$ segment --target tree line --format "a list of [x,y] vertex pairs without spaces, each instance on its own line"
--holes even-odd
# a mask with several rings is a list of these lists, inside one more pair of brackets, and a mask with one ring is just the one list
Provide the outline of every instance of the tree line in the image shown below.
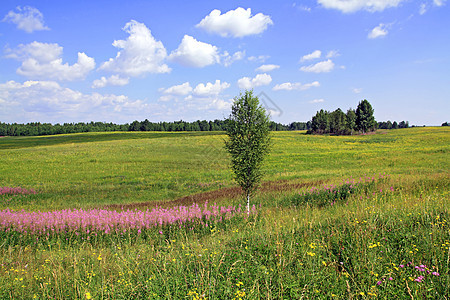
[[[182,120],[173,122],[152,122],[147,119],[143,121],[134,121],[130,124],[118,124],[102,122],[96,122],[82,123],[84,122],[56,124],[35,122],[24,124],[19,124],[15,123],[11,124],[0,122],[0,136],[27,136],[50,135],[89,132],[129,131],[226,131],[229,120],[217,120],[212,121],[200,120],[188,122]],[[325,134],[346,135],[358,133],[364,133],[380,129],[388,129],[409,128],[409,121],[393,122],[389,121],[385,122],[376,122],[373,114],[373,109],[370,103],[366,100],[362,100],[358,105],[356,110],[350,108],[345,114],[340,108],[332,112],[327,111],[322,109],[313,116],[311,121],[305,122],[293,122],[287,125],[270,121],[269,126],[270,131],[306,130],[310,133],[315,134]]]
[[[10,124],[0,122],[0,136],[29,136],[50,135],[76,133],[91,132],[126,131],[225,131],[228,120],[215,120],[213,121],[199,120],[192,122],[181,121],[169,122],[151,122],[147,119],[143,121],[135,121],[130,124],[118,124],[102,122],[76,123],[71,123],[57,124],[34,122],[25,124],[14,123]],[[292,122],[289,126],[271,121],[270,124],[270,130],[275,131],[298,130],[310,130],[310,122]]]
[[376,122],[373,114],[374,110],[368,100],[365,99],[360,101],[355,111],[351,108],[345,113],[339,108],[332,112],[327,111],[323,109],[317,112],[315,116],[312,117],[311,126],[307,133],[316,134],[351,135],[357,133],[362,133],[362,134],[374,131],[377,129],[391,129],[408,128],[409,124],[408,121],[401,121],[400,123],[388,121],[386,122]]

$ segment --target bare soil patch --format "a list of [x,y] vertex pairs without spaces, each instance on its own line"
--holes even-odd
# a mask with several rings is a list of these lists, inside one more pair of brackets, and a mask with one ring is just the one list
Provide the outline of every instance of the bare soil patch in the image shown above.
[[[123,204],[111,204],[103,206],[104,209],[121,210],[129,210],[161,207],[166,208],[180,206],[189,206],[195,203],[199,204],[204,204],[205,202],[216,203],[226,199],[234,199],[242,196],[242,189],[237,186],[232,187],[228,187],[215,190],[190,195],[167,201],[152,201]],[[290,191],[307,187],[317,186],[325,182],[322,180],[307,182],[290,182],[287,180],[281,180],[277,181],[270,181],[262,183],[259,189],[259,192],[273,192]]]

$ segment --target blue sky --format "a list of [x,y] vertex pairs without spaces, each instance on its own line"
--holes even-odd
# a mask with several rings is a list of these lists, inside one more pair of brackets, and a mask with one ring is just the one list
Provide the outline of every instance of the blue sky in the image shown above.
[[308,121],[320,109],[332,110],[355,108],[362,99],[367,99],[373,106],[377,121],[408,121],[414,125],[438,125],[449,120],[450,104],[450,10],[448,0],[326,0],[304,1],[129,1],[22,1],[2,0],[0,7],[0,121],[9,123],[44,122],[54,123],[99,121],[123,123],[147,119],[151,121],[200,120],[223,119],[229,115],[232,101],[243,90],[253,88],[256,95],[263,93],[274,121],[287,124],[294,121]]

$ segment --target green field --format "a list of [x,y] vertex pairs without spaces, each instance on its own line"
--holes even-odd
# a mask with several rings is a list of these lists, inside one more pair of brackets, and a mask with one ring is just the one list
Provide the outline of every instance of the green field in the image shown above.
[[[210,222],[207,228],[197,224],[189,228],[172,226],[151,229],[139,234],[131,230],[127,234],[84,236],[52,235],[35,240],[33,235],[2,230],[0,244],[0,299],[240,299],[394,299],[448,299],[450,287],[450,191],[450,129],[428,127],[384,131],[362,136],[316,136],[298,132],[272,132],[273,149],[266,161],[264,182],[252,201],[258,212],[247,218],[246,214],[221,222]],[[222,146],[225,134],[206,132],[122,132],[118,133],[88,133],[56,136],[0,138],[0,187],[18,187],[35,190],[37,194],[23,195],[0,194],[0,210],[49,211],[67,209],[142,209],[207,203],[223,205],[246,205],[232,179],[227,156]],[[365,179],[355,189],[330,202],[324,193],[313,193],[311,187],[322,191],[325,185],[344,186],[346,181]]]

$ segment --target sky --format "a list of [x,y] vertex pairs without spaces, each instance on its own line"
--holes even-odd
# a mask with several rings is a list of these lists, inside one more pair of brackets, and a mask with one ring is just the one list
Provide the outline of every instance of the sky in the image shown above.
[[233,100],[246,90],[252,89],[275,122],[286,124],[311,120],[318,110],[355,109],[361,100],[366,99],[371,103],[377,121],[409,121],[410,125],[439,125],[450,120],[450,5],[447,0],[385,0],[225,1],[104,1],[2,0],[0,6],[0,122],[13,123],[39,122],[43,123],[100,122],[126,123],[147,119],[153,122],[182,120],[187,121],[223,119],[229,116]]

